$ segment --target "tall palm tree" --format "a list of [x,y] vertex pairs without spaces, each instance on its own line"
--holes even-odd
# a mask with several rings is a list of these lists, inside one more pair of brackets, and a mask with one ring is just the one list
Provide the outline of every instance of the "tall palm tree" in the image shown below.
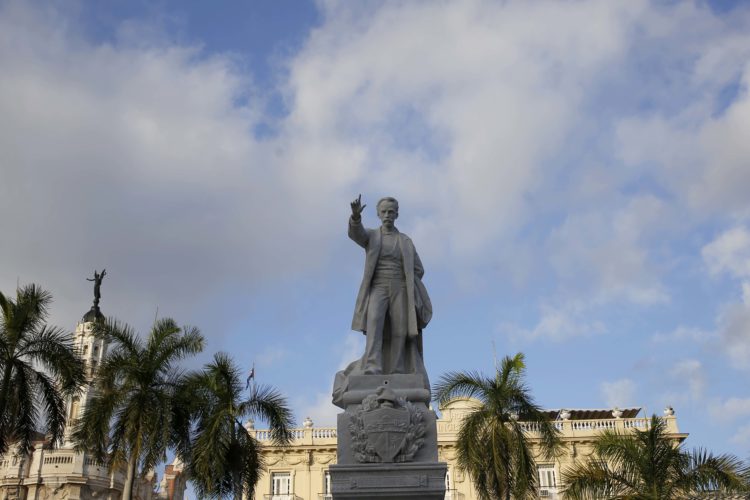
[[[292,424],[291,412],[284,398],[274,389],[267,387],[253,387],[247,394],[242,382],[240,371],[226,353],[216,353],[212,362],[206,365],[202,371],[188,376],[182,390],[184,400],[193,403],[180,406],[184,408],[190,407],[194,423],[193,429],[181,428],[182,444],[179,451],[188,467],[189,475],[200,497],[223,498],[231,496],[239,500],[245,492],[251,499],[263,465],[258,443],[242,424],[243,419],[250,417],[261,418],[269,423],[272,437],[277,444],[287,444],[291,438],[290,428]],[[183,418],[183,425],[188,421]]]
[[0,293],[0,308],[2,315],[0,322],[0,451],[6,454],[11,444],[17,443],[19,454],[25,455],[30,451],[33,437],[43,410],[46,432],[55,444],[62,440],[66,421],[66,411],[65,398],[78,390],[85,381],[84,366],[74,349],[72,335],[57,327],[46,325],[48,309],[53,297],[37,285],[31,284],[17,289],[15,300]]
[[559,432],[547,415],[534,401],[524,381],[525,364],[523,354],[519,353],[512,357],[505,356],[493,377],[485,377],[478,373],[452,372],[443,376],[435,387],[436,398],[442,405],[458,397],[477,398],[477,406],[463,419],[457,440],[457,467],[472,477],[480,500],[505,500],[535,497],[538,489],[536,466],[527,429],[532,428],[538,433],[541,454],[547,459],[553,458],[560,446]]
[[112,342],[110,349],[98,370],[94,385],[94,396],[87,404],[81,417],[76,424],[73,436],[77,449],[93,452],[99,460],[106,460],[112,468],[127,464],[127,475],[122,499],[131,500],[139,465],[142,472],[149,470],[165,459],[166,450],[172,443],[171,429],[175,418],[175,393],[182,377],[176,362],[203,349],[204,339],[197,329],[189,327],[179,328],[173,319],[162,319],[155,322],[145,342],[129,327],[114,320],[109,320],[95,326],[95,334]]
[[669,434],[664,420],[653,415],[647,429],[625,433],[606,429],[595,441],[593,454],[588,459],[563,471],[565,498],[578,499],[606,498],[611,499],[655,500],[695,497],[697,493],[706,491],[749,492],[748,470],[739,459],[731,455],[714,455],[702,449],[684,451]]

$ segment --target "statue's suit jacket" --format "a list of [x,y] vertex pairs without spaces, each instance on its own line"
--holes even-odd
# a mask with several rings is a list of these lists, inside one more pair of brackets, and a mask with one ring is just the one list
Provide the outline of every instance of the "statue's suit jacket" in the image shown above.
[[[401,250],[407,291],[408,309],[408,337],[415,338],[431,319],[432,311],[431,303],[425,287],[421,281],[424,271],[421,261],[410,238],[404,234],[398,231],[399,245]],[[380,229],[365,229],[360,221],[355,221],[350,216],[348,234],[351,239],[365,249],[366,255],[364,274],[357,297],[352,323],[352,329],[365,332],[367,321],[367,313],[369,294],[372,280],[380,253],[382,238]]]

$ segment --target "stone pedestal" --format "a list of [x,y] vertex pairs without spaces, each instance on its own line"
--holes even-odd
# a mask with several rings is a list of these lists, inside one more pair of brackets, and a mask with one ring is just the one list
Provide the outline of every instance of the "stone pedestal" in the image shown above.
[[333,500],[398,498],[443,500],[445,493],[446,463],[438,463],[436,415],[429,407],[430,395],[421,375],[354,375],[349,378],[347,389],[343,396],[345,411],[337,416],[337,465],[330,466]]
[[341,465],[334,465],[330,466],[332,494],[334,500],[351,500],[384,499],[445,500],[445,479],[447,468],[446,463],[420,463],[410,462],[408,463]]

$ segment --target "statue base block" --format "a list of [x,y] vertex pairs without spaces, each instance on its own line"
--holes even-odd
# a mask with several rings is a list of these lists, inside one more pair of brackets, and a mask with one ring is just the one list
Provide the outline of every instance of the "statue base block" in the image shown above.
[[347,403],[346,410],[337,416],[337,464],[358,464],[353,447],[352,424],[356,424],[357,415],[362,406],[363,400],[369,395],[374,394],[380,387],[386,387],[393,391],[395,395],[409,402],[421,415],[424,431],[423,444],[408,462],[437,463],[438,456],[436,414],[427,406],[430,400],[429,390],[424,388],[424,379],[419,375],[392,374],[394,375],[362,375],[350,377],[349,386],[343,398]]
[[372,393],[380,387],[388,387],[398,395],[413,403],[422,403],[429,404],[431,398],[428,384],[422,375],[416,374],[392,374],[390,375],[350,375],[347,389],[343,396],[343,402],[346,408],[362,403],[363,399]]
[[445,500],[445,480],[447,468],[446,463],[394,463],[339,465],[330,465],[332,500],[350,500],[384,499]]

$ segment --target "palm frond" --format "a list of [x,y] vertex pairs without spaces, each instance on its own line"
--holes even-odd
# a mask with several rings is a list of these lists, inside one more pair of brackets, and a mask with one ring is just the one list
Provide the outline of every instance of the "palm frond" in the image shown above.
[[472,477],[479,499],[533,498],[538,489],[537,470],[529,436],[520,421],[529,422],[541,438],[542,456],[551,457],[556,455],[561,446],[558,430],[543,410],[533,400],[530,389],[524,384],[525,366],[523,353],[519,353],[512,357],[506,356],[496,368],[495,377],[489,378],[475,372],[451,372],[441,377],[434,390],[435,397],[442,406],[457,398],[470,398],[476,400],[476,404],[463,419],[457,438],[457,467]]
[[25,356],[42,366],[54,376],[60,389],[65,396],[72,395],[80,390],[85,382],[84,364],[78,355],[74,347],[71,335],[63,329],[57,327],[43,326],[40,330],[29,335],[19,349],[17,355],[21,357]]
[[640,498],[659,499],[686,498],[701,491],[744,492],[749,491],[748,481],[744,474],[743,463],[731,455],[714,456],[704,450],[697,450],[691,453],[683,451],[674,438],[668,434],[665,421],[655,415],[650,418],[648,429],[623,433],[609,430],[602,433],[594,444],[594,458],[567,470],[563,474],[565,496],[573,499],[586,498]]
[[32,386],[35,388],[42,403],[46,417],[46,433],[50,435],[52,445],[55,446],[61,443],[66,425],[66,403],[64,398],[58,390],[54,380],[43,372],[28,367],[26,377],[32,381]]
[[438,382],[434,385],[433,392],[437,401],[442,405],[456,398],[474,398],[486,403],[492,382],[487,380],[479,372],[450,372],[440,377]]
[[741,460],[735,456],[728,454],[715,455],[704,449],[699,448],[685,453],[687,461],[686,469],[680,480],[685,481],[684,488],[689,488],[699,491],[750,492],[750,482],[747,476],[747,465]]
[[33,439],[36,429],[39,412],[36,404],[31,367],[19,360],[17,360],[12,381],[12,397],[11,414],[16,420],[12,423],[11,440],[17,442],[17,451],[19,455],[25,455],[29,453],[33,445]]
[[240,405],[242,415],[260,418],[268,422],[271,433],[272,440],[275,444],[282,445],[286,445],[291,441],[292,437],[291,429],[294,424],[293,415],[284,397],[275,389],[268,386],[261,385],[253,388],[249,398]]
[[133,329],[129,326],[113,318],[108,318],[102,322],[98,321],[93,324],[93,334],[98,337],[114,343],[117,349],[123,350],[128,354],[132,356],[139,356],[143,350],[142,344]]

